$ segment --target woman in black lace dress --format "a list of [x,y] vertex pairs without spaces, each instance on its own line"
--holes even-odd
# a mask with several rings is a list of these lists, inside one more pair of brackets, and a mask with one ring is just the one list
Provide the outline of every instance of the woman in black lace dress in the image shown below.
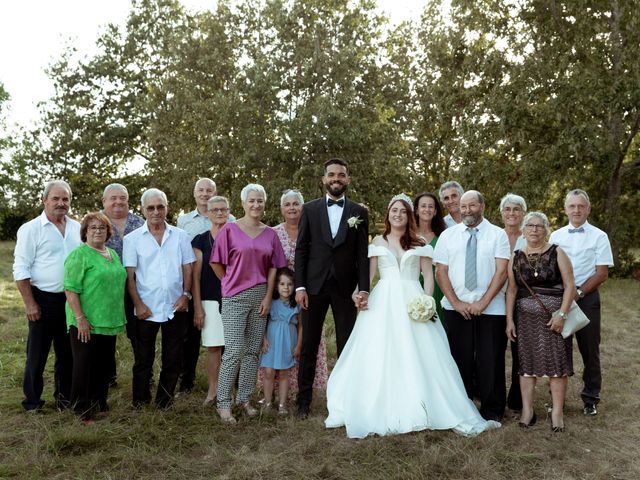
[[557,246],[548,243],[549,225],[546,215],[539,212],[531,212],[524,219],[524,236],[527,242],[522,250],[516,249],[510,261],[508,270],[509,282],[506,299],[507,313],[507,334],[510,340],[518,343],[520,385],[523,405],[519,425],[524,428],[535,424],[536,417],[533,407],[533,398],[537,377],[548,377],[553,403],[551,416],[553,432],[560,432],[564,430],[563,409],[568,379],[573,374],[572,353],[572,337],[563,340],[561,332],[572,301],[575,289],[571,264],[565,252]]

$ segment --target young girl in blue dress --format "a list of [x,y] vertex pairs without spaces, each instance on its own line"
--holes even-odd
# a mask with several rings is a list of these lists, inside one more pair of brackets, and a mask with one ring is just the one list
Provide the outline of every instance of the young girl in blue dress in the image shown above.
[[295,302],[294,273],[288,268],[279,268],[276,273],[276,287],[268,321],[266,334],[263,341],[261,365],[265,370],[263,385],[264,399],[261,403],[266,407],[270,407],[272,403],[275,375],[277,370],[279,382],[279,402],[278,413],[282,415],[288,415],[286,403],[289,389],[289,370],[299,359],[302,340],[302,327],[300,319],[300,309]]

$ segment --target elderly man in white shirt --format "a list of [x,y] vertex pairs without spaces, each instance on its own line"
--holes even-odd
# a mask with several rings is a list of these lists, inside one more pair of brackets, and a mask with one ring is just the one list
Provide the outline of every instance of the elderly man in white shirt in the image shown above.
[[447,229],[443,232],[436,246],[433,259],[436,264],[437,280],[445,297],[442,301],[448,337],[452,355],[458,366],[469,398],[473,398],[476,391],[481,403],[480,412],[486,420],[501,420],[506,404],[506,389],[505,380],[506,318],[505,299],[501,289],[507,278],[507,266],[510,255],[508,238],[504,230],[484,219],[484,198],[479,192],[470,190],[461,197],[460,203],[462,223]]
[[172,403],[175,387],[181,370],[183,343],[186,329],[188,302],[191,297],[192,264],[196,259],[188,236],[184,231],[166,223],[168,204],[166,195],[158,189],[147,189],[141,197],[142,208],[146,221],[144,225],[125,236],[123,252],[124,262],[127,272],[127,287],[133,301],[135,314],[137,318],[137,350],[134,363],[132,385],[134,406],[139,407],[151,402],[150,382],[155,354],[155,344],[158,331],[162,329],[162,364],[155,402],[160,407],[167,407]]
[[447,228],[453,227],[461,222],[460,201],[464,191],[461,185],[455,181],[447,181],[440,186],[439,193],[440,200],[449,213],[444,217],[444,221]]
[[565,200],[565,212],[569,220],[569,224],[553,232],[550,237],[550,242],[559,245],[567,254],[572,264],[576,288],[575,299],[582,310],[590,320],[590,324],[575,334],[578,346],[584,365],[583,377],[584,385],[581,395],[584,405],[583,412],[587,415],[597,416],[597,405],[600,400],[600,393],[602,380],[600,364],[600,330],[601,320],[600,299],[598,288],[608,279],[608,269],[613,266],[613,258],[610,244],[607,234],[587,221],[591,209],[588,195],[584,190],[576,189],[568,193]]
[[79,223],[67,216],[70,207],[72,195],[71,189],[65,181],[57,180],[46,183],[42,199],[44,210],[40,216],[22,225],[18,231],[14,255],[13,275],[24,303],[28,322],[27,355],[23,383],[24,400],[22,404],[26,411],[39,411],[45,403],[41,398],[43,390],[43,374],[52,342],[56,357],[54,371],[54,397],[59,410],[68,407],[71,390],[72,357],[66,322],[64,284],[64,262],[68,254],[81,244]]

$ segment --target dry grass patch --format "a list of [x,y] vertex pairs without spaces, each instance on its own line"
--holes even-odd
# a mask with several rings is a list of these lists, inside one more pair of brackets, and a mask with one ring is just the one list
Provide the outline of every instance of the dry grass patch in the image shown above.
[[[60,413],[51,408],[53,356],[47,365],[44,397],[47,401],[43,415],[25,415],[20,406],[26,334],[21,302],[11,278],[12,243],[0,243],[0,428],[0,478],[29,479],[180,479],[215,478],[232,480],[269,478],[340,479],[518,479],[640,479],[639,445],[640,377],[640,284],[632,280],[610,280],[603,290],[603,331],[602,354],[604,385],[600,414],[592,419],[581,415],[580,388],[581,362],[576,348],[574,353],[576,376],[570,379],[566,415],[567,433],[554,436],[544,418],[544,404],[548,399],[545,382],[539,382],[535,406],[540,419],[536,426],[523,432],[509,412],[502,428],[468,439],[447,431],[430,431],[390,437],[349,440],[343,429],[325,430],[326,403],[322,394],[316,395],[309,420],[302,422],[267,411],[252,420],[242,416],[239,424],[231,428],[220,423],[213,409],[200,406],[207,386],[203,369],[199,371],[194,394],[179,397],[168,412],[149,408],[135,411],[130,408],[131,350],[124,335],[118,341],[119,386],[110,392],[110,412],[90,427],[83,427],[72,413]],[[329,365],[334,364],[335,347],[333,326],[327,322]]]

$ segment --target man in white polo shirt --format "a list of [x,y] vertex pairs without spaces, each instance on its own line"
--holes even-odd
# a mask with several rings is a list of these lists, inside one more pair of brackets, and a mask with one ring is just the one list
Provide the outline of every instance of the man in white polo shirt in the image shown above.
[[569,220],[569,224],[553,232],[550,237],[550,243],[559,245],[567,254],[572,263],[576,289],[575,299],[582,310],[590,320],[590,324],[578,331],[575,335],[584,366],[583,377],[584,385],[581,395],[584,406],[583,412],[587,415],[597,415],[597,405],[600,400],[600,393],[602,381],[600,363],[600,331],[601,318],[599,288],[608,278],[608,269],[613,266],[613,258],[610,244],[607,234],[589,223],[590,203],[587,193],[583,190],[575,189],[568,193],[565,200],[565,212]]
[[70,207],[72,195],[71,189],[65,181],[57,180],[46,183],[42,199],[44,210],[40,216],[22,225],[18,231],[14,256],[13,275],[23,300],[28,321],[27,355],[23,381],[23,391],[26,398],[21,402],[26,411],[39,411],[45,402],[41,400],[43,389],[43,374],[52,342],[55,353],[54,380],[55,384],[54,395],[58,409],[69,407],[71,388],[72,357],[66,322],[64,284],[64,262],[68,254],[81,244],[79,223],[67,216]]
[[162,363],[155,402],[160,408],[171,405],[178,377],[181,372],[183,343],[186,329],[188,302],[191,297],[192,267],[195,257],[188,235],[184,231],[166,223],[168,204],[166,196],[162,191],[153,188],[145,191],[141,199],[142,208],[146,221],[144,225],[124,237],[123,257],[127,273],[127,287],[134,305],[134,313],[137,318],[137,348],[133,370],[132,388],[134,406],[138,407],[151,402],[150,382],[155,354],[155,346],[158,330],[162,329]]
[[441,235],[434,253],[437,280],[444,295],[442,303],[451,353],[458,366],[468,396],[472,399],[476,391],[481,403],[480,413],[486,420],[500,420],[504,413],[506,402],[505,367],[506,334],[505,299],[501,289],[506,280],[510,251],[508,238],[503,229],[493,225],[483,217],[485,204],[483,196],[479,192],[471,190],[463,194],[460,200],[461,218],[462,222],[445,230]]

